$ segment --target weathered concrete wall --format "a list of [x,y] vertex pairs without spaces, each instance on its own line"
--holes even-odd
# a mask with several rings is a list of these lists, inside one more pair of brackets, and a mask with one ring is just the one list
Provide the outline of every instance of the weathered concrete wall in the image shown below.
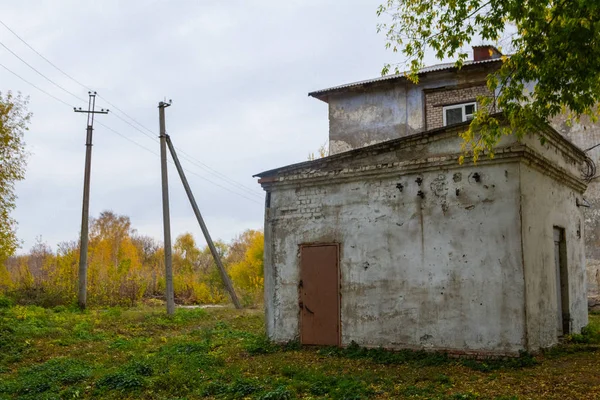
[[267,176],[263,183],[271,195],[265,223],[265,302],[267,310],[267,331],[272,340],[290,341],[299,335],[298,285],[299,281],[299,245],[318,242],[340,243],[341,303],[341,343],[346,345],[353,341],[365,346],[403,347],[510,354],[522,349],[535,350],[556,343],[556,296],[552,226],[567,227],[572,327],[575,332],[587,323],[582,230],[581,211],[576,204],[586,186],[578,177],[583,155],[551,131],[544,146],[536,137],[527,137],[519,144],[511,137],[503,137],[494,159],[483,159],[477,166],[457,164],[460,126],[436,132],[431,132],[291,167]]
[[572,332],[578,332],[588,323],[587,308],[585,261],[585,248],[583,236],[583,216],[576,199],[581,199],[581,194],[525,164],[522,164],[520,170],[522,193],[522,223],[523,249],[527,300],[526,307],[528,338],[528,345],[530,349],[546,348],[557,343],[557,321],[558,317],[557,296],[560,289],[557,285],[554,247],[553,226],[565,228],[567,251],[567,260],[571,326]]
[[[596,179],[591,181],[584,196],[588,200],[590,207],[583,210],[585,222],[585,237],[587,268],[587,288],[591,303],[596,303],[600,304],[600,180]],[[594,124],[586,118],[582,118],[582,122],[569,124],[566,122],[567,118],[565,115],[559,115],[552,122],[553,127],[576,145],[585,150],[600,143],[600,124]],[[590,151],[587,154],[596,164],[600,169],[600,146]]]
[[[409,135],[426,130],[424,91],[430,89],[448,87],[448,88],[461,87],[476,82],[485,82],[486,70],[482,69],[472,69],[467,73],[460,73],[438,72],[422,76],[419,84],[414,84],[407,81],[395,81],[376,85],[367,89],[356,89],[328,96],[329,110],[329,147],[330,155]],[[441,107],[437,110],[441,114]]]
[[[519,172],[517,162],[487,166],[447,169],[400,176],[394,178],[373,176],[361,182],[330,182],[325,185],[282,189],[273,192],[266,229],[271,240],[265,261],[267,289],[268,333],[274,340],[285,341],[297,337],[299,332],[298,286],[299,274],[298,244],[316,242],[340,242],[342,344],[346,345],[353,341],[365,346],[405,347],[514,353],[525,347],[524,300],[519,217]],[[473,177],[475,172],[480,174],[480,183]],[[418,191],[424,192],[424,200],[417,195]],[[398,183],[404,185],[401,192],[397,187]],[[415,181],[422,178],[421,186]]]
[[[405,82],[386,83],[359,90],[352,90],[329,97],[330,141],[330,154],[335,154],[438,127],[442,126],[442,109],[444,105],[473,98],[474,95],[485,93],[485,77],[488,72],[483,68],[469,73],[434,73],[423,77],[418,85]],[[592,302],[600,303],[600,180],[591,181],[585,196],[591,206],[584,210],[586,247],[588,294]],[[600,143],[600,124],[594,124],[584,118],[581,123],[566,124],[566,115],[561,115],[552,120],[552,126],[579,147],[585,149]],[[600,146],[588,153],[592,160],[600,167]],[[465,85],[471,85],[470,89],[466,90]]]
[[[421,131],[423,126],[421,114],[417,110],[422,108],[422,93],[414,88],[410,89],[405,85],[395,85],[384,88],[380,91],[371,91],[358,94],[354,92],[341,94],[330,99],[329,104],[329,110],[330,130],[329,137],[330,155],[412,134]],[[409,115],[417,117],[409,119]]]

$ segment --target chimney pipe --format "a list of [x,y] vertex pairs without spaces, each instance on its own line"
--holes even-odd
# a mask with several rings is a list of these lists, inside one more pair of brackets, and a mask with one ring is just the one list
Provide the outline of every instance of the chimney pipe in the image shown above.
[[477,46],[473,46],[473,61],[481,61],[501,58],[502,54],[495,46],[489,45],[481,45]]

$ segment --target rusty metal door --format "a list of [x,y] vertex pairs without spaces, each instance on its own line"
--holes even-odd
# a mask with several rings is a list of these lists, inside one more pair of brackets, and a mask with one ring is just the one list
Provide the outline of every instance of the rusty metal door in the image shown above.
[[339,249],[338,244],[327,244],[323,245],[302,245],[301,252],[300,284],[299,282],[301,317],[300,339],[302,344],[311,345],[339,345],[340,341],[339,267],[338,259]]

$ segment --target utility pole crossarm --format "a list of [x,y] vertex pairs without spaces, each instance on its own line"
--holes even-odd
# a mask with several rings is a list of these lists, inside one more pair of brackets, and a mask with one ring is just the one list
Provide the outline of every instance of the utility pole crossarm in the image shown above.
[[233,287],[232,283],[223,265],[220,257],[210,235],[207,227],[203,219],[192,192],[182,167],[177,156],[175,149],[170,139],[169,135],[166,135],[166,142],[187,195],[210,250],[216,263],[224,285],[229,294],[236,309],[240,309],[241,305]]
[[78,108],[74,107],[74,112],[84,113],[91,114],[108,114],[110,110],[106,109],[108,110],[101,109],[101,111],[87,110],[85,110],[80,107]]

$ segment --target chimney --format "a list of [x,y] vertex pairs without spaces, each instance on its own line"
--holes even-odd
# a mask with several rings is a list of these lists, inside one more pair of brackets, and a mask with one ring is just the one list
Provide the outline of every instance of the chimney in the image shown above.
[[497,59],[501,57],[502,53],[495,47],[491,45],[481,45],[477,46],[473,46],[473,59],[475,62],[493,59]]

